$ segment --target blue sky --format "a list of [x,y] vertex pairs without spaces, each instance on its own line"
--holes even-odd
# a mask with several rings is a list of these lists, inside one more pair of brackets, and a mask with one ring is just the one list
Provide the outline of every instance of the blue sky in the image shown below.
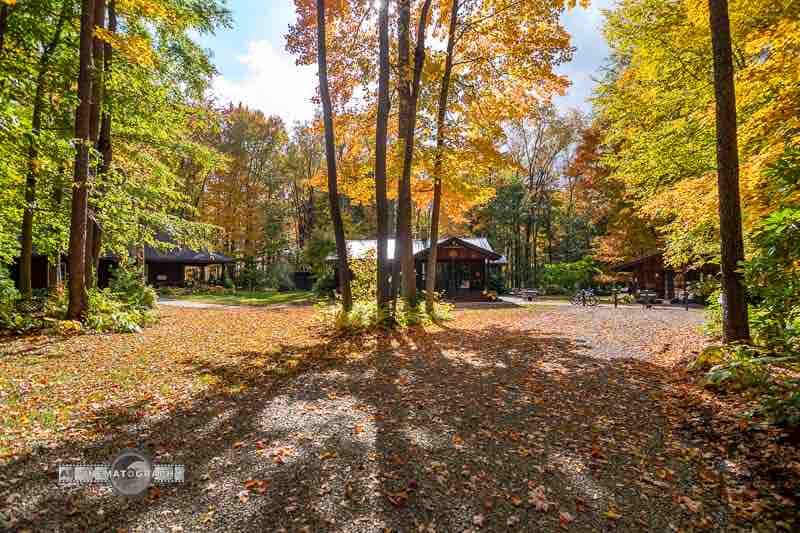
[[[314,66],[297,67],[292,56],[284,51],[284,35],[295,18],[293,0],[229,0],[228,4],[233,13],[234,25],[232,29],[201,37],[200,43],[212,51],[214,62],[220,74],[213,81],[213,91],[220,103],[231,101],[240,102],[269,114],[279,114],[287,122],[310,119],[315,112],[311,100],[316,84],[316,70]],[[579,107],[586,111],[591,108],[586,99],[591,95],[593,85],[592,78],[603,63],[608,51],[600,31],[602,20],[601,9],[610,7],[614,0],[594,0],[588,10],[577,8],[564,15],[564,24],[572,36],[573,44],[578,48],[572,63],[560,67],[559,72],[568,75],[573,84],[566,96],[557,98],[556,103],[562,108]]]

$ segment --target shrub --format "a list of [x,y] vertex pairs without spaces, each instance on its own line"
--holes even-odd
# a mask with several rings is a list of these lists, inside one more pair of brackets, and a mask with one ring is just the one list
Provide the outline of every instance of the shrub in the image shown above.
[[635,296],[629,293],[621,293],[617,295],[617,300],[618,304],[631,304],[635,303]]
[[312,270],[318,277],[330,268],[327,260],[328,256],[336,252],[336,246],[334,241],[320,229],[319,229],[314,231],[310,239],[306,243],[304,251],[303,249],[304,262],[311,266]]
[[109,286],[112,295],[132,308],[137,309],[151,309],[155,308],[157,300],[157,294],[155,290],[144,282],[140,272],[136,269],[128,268],[121,266],[113,270]]
[[0,265],[0,329],[16,329],[15,307],[20,295],[15,286],[14,282],[10,277],[6,268],[4,265]]
[[453,304],[439,301],[438,294],[434,304],[432,312],[428,313],[425,307],[425,302],[422,300],[415,304],[408,304],[402,300],[398,303],[397,313],[395,315],[395,321],[401,327],[407,327],[415,325],[430,325],[436,322],[441,322],[451,320],[454,308]]
[[267,283],[267,272],[258,265],[256,258],[251,256],[244,259],[244,264],[242,269],[239,273],[238,280],[239,287],[250,290],[255,290],[265,287]]
[[334,273],[332,269],[328,269],[321,274],[318,275],[312,288],[312,292],[318,297],[323,298],[330,298],[334,297],[336,288],[336,282]]
[[560,263],[546,264],[543,268],[542,281],[547,285],[560,287],[570,291],[580,287],[590,286],[593,275],[600,272],[590,257],[586,257],[578,261],[567,263]]
[[505,285],[505,279],[502,273],[498,271],[492,271],[488,274],[487,285],[487,289],[501,295],[507,293],[508,291]]
[[721,292],[718,287],[710,296],[707,302],[707,306],[705,312],[705,322],[703,329],[704,333],[715,338],[720,338],[722,334],[722,322],[723,318],[721,302]]
[[85,322],[85,328],[100,332],[107,332],[126,333],[141,332],[142,327],[155,321],[157,315],[147,307],[135,307],[116,298],[111,289],[93,289],[89,291],[89,310]]
[[547,285],[544,289],[544,294],[549,295],[564,295],[571,294],[571,291],[564,287],[557,285]]
[[[750,300],[749,315],[753,345],[729,345],[722,349],[722,361],[712,367],[705,376],[713,386],[739,389],[754,387],[762,400],[757,411],[772,417],[778,423],[800,425],[800,381],[797,377],[800,366],[800,209],[795,201],[800,188],[800,146],[789,147],[782,158],[767,169],[767,183],[779,185],[771,191],[780,207],[758,223],[750,236],[751,250],[749,258],[741,265]],[[707,315],[706,332],[719,336],[722,328],[722,312],[718,289],[711,294]],[[698,360],[694,366],[703,368],[703,361]]]
[[752,238],[756,251],[749,260],[744,263],[744,275],[754,307],[751,316],[753,335],[755,342],[779,353],[800,353],[800,208],[787,207],[773,213],[762,222]]
[[81,333],[83,328],[81,323],[79,321],[69,320],[58,320],[55,324],[55,330],[61,335],[67,336],[76,334]]
[[352,296],[354,301],[369,301],[376,300],[377,294],[377,263],[376,252],[370,249],[363,258],[356,259],[350,258],[349,263],[350,271],[352,272],[351,287]]
[[282,260],[278,260],[267,268],[265,276],[265,283],[267,286],[281,290],[290,290],[294,288],[294,282],[292,278],[293,269],[287,261]]
[[6,267],[4,265],[0,265],[0,305],[6,305],[13,304],[20,296],[15,286],[14,282],[11,278]]
[[45,326],[45,310],[48,297],[47,291],[35,291],[32,298],[27,300],[22,300],[21,296],[9,274],[5,266],[0,265],[0,330],[8,331],[16,333],[22,333],[32,330],[41,328]]
[[425,308],[425,302],[421,300],[411,306],[403,301],[398,302],[397,309],[393,317],[385,310],[379,311],[376,301],[354,301],[352,309],[349,313],[345,312],[339,302],[332,304],[321,303],[317,305],[318,316],[325,327],[331,328],[335,332],[339,334],[352,334],[371,330],[392,325],[403,328],[419,325],[428,325],[452,319],[453,304],[435,301],[433,313],[428,313]]
[[693,295],[694,299],[700,303],[706,303],[710,301],[719,290],[720,286],[719,280],[715,277],[706,277],[705,279],[698,281],[690,282],[688,285],[689,292]]
[[723,352],[723,361],[710,369],[705,377],[709,383],[718,386],[725,385],[733,389],[739,390],[752,387],[760,387],[767,384],[769,377],[768,368],[757,354],[757,350],[750,346],[742,345],[727,347]]

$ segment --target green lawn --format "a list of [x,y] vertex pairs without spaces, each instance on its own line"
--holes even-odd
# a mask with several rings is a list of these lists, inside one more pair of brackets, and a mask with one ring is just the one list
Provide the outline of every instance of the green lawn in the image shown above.
[[242,290],[232,294],[199,293],[188,295],[182,295],[168,296],[167,298],[171,299],[186,300],[198,302],[231,305],[241,305],[264,306],[279,304],[313,302],[313,293],[309,291],[288,291],[282,292],[275,290],[252,291]]

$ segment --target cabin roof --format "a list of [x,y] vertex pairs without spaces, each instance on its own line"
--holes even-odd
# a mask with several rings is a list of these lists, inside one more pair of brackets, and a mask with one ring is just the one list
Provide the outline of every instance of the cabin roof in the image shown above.
[[651,260],[661,258],[663,254],[662,252],[654,252],[649,254],[639,257],[612,267],[611,270],[617,272],[629,272],[636,267]]
[[201,265],[210,264],[222,264],[233,263],[235,260],[221,253],[211,252],[205,250],[197,251],[186,248],[180,247],[164,251],[158,250],[146,244],[145,249],[145,260],[149,262],[158,263],[175,263]]
[[[442,245],[451,241],[484,254],[495,264],[505,264],[505,258],[493,250],[488,240],[484,237],[447,237],[439,240],[438,245]],[[377,251],[377,240],[371,239],[366,240],[347,240],[348,257],[357,259],[365,258],[370,251]],[[416,256],[421,255],[429,249],[428,240],[420,240],[418,239],[413,241],[413,254]],[[389,260],[393,260],[395,256],[395,239],[390,237],[387,241],[387,254]],[[335,261],[337,258],[335,251],[326,258],[330,261]]]

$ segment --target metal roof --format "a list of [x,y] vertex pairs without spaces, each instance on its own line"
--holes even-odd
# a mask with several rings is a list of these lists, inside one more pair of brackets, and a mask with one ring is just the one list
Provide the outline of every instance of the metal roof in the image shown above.
[[[504,257],[494,252],[488,240],[484,237],[448,237],[438,240],[439,245],[451,240],[460,241],[470,247],[496,258],[491,262],[499,264],[504,264]],[[365,258],[370,251],[377,252],[377,240],[371,239],[367,240],[347,240],[348,258],[360,259]],[[415,239],[413,242],[413,254],[416,255],[429,249],[428,240],[423,240]],[[387,253],[389,261],[394,259],[395,241],[394,237],[387,239]],[[326,257],[328,261],[335,261],[337,257],[335,252]]]

